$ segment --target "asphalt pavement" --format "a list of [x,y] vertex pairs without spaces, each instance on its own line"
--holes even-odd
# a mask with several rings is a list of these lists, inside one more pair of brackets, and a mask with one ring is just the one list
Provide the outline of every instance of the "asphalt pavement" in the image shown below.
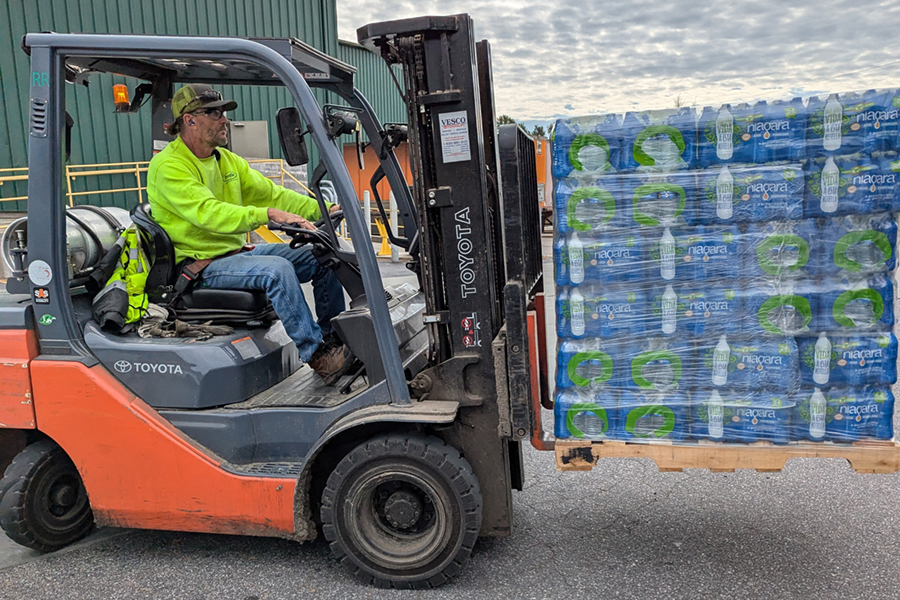
[[[18,549],[0,540],[0,599],[142,599],[419,598],[459,600],[473,598],[574,598],[671,599],[675,598],[782,599],[900,599],[900,475],[859,475],[838,459],[793,459],[781,473],[687,471],[663,474],[647,459],[603,459],[591,473],[557,473],[553,455],[525,446],[525,491],[514,493],[516,528],[510,539],[480,540],[461,574],[441,589],[412,592],[379,590],[357,584],[345,575],[321,539],[308,545],[273,539],[168,532],[102,529],[79,544],[60,553],[44,555]],[[396,263],[383,273],[392,282],[405,280]],[[545,259],[550,245],[545,237]]]

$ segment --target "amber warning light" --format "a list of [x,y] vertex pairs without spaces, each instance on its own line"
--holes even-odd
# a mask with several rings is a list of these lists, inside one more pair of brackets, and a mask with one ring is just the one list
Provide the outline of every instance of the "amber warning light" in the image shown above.
[[116,112],[128,112],[130,108],[129,92],[127,86],[123,84],[117,84],[113,86],[114,101]]

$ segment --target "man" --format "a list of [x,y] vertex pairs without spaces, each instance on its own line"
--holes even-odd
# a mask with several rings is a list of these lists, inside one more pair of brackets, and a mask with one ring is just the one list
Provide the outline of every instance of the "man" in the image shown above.
[[[167,132],[177,137],[150,161],[147,188],[153,217],[166,231],[175,246],[176,262],[216,258],[202,272],[202,285],[214,288],[264,290],[301,356],[329,385],[333,385],[350,367],[352,356],[331,331],[330,319],[345,309],[343,290],[332,270],[318,264],[308,245],[292,250],[288,244],[262,244],[242,253],[246,234],[271,221],[315,229],[311,222],[322,218],[316,200],[278,186],[251,168],[244,159],[223,148],[227,142],[227,112],[237,108],[237,102],[226,100],[208,85],[190,84],[179,88],[172,100],[173,121]],[[299,283],[313,282],[318,323],[313,317],[305,300]]]

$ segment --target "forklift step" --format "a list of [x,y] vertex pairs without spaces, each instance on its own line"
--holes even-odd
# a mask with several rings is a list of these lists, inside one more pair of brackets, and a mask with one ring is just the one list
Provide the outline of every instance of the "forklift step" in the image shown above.
[[738,444],[685,442],[678,445],[665,445],[642,442],[590,441],[557,441],[555,445],[557,465],[559,471],[590,471],[600,458],[652,458],[660,471],[668,472],[691,468],[706,468],[713,472],[732,472],[736,469],[754,469],[759,472],[777,472],[782,470],[787,460],[794,458],[845,458],[854,470],[860,473],[880,473],[887,474],[900,471],[900,443],[892,441],[871,441],[849,444],[800,442],[783,445],[742,445]]
[[302,472],[304,463],[290,462],[261,462],[241,465],[228,465],[230,470],[234,472],[258,475],[287,476],[299,476]]

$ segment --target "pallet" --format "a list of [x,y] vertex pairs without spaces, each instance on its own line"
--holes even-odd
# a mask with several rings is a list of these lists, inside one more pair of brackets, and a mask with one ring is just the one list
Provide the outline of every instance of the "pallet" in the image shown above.
[[641,442],[564,440],[557,440],[555,445],[557,469],[561,471],[590,471],[600,458],[652,458],[661,472],[679,472],[687,468],[704,468],[716,472],[732,472],[736,469],[754,469],[759,472],[780,472],[787,460],[793,458],[844,458],[857,473],[873,473],[888,474],[900,471],[900,443],[889,441],[860,442],[849,444],[799,442],[786,445],[776,445],[765,442],[744,445],[705,441],[684,442],[677,445],[665,440]]

